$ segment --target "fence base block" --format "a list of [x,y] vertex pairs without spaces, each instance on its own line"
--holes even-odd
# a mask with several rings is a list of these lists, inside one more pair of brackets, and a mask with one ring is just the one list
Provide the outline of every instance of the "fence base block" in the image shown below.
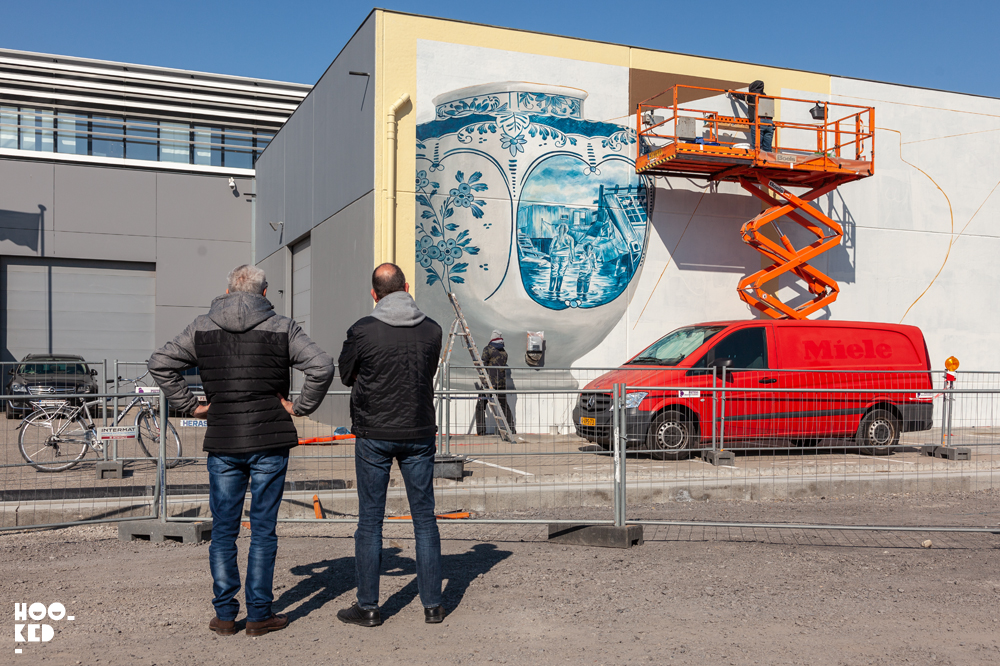
[[113,479],[122,479],[124,473],[122,461],[101,461],[96,464],[96,475],[98,480]]
[[155,520],[146,521],[129,521],[119,523],[119,540],[126,541],[146,540],[154,542],[161,542],[169,540],[187,543],[194,543],[211,540],[212,521],[186,522],[169,522],[165,523]]
[[618,548],[629,548],[633,546],[643,544],[643,525],[628,525],[621,527],[606,525],[549,524],[549,542],[571,545]]
[[937,446],[933,455],[936,457],[954,461],[967,461],[971,459],[971,449],[967,447],[953,447]]
[[700,455],[704,461],[716,466],[723,465],[735,465],[735,455],[729,451],[703,450]]
[[464,478],[464,465],[466,460],[463,456],[447,455],[436,455],[435,460],[433,478],[443,478],[457,480]]

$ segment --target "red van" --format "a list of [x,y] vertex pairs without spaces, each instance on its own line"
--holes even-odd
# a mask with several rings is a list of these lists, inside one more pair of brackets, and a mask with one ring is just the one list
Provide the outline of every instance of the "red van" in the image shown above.
[[[886,454],[904,432],[929,430],[932,426],[932,381],[926,344],[920,330],[913,326],[861,322],[770,320],[709,322],[680,328],[662,338],[617,369],[590,382],[584,389],[608,390],[606,394],[582,393],[573,413],[577,435],[607,447],[611,438],[611,389],[615,383],[627,384],[625,436],[628,448],[648,450],[658,459],[677,459],[696,449],[711,446],[714,402],[716,435],[724,435],[725,447],[761,446],[763,441],[780,445],[815,445],[822,438],[851,438],[867,453]],[[813,389],[817,392],[781,392],[773,389]],[[712,383],[721,390],[713,401]],[[654,390],[658,387],[675,387],[679,390]]]

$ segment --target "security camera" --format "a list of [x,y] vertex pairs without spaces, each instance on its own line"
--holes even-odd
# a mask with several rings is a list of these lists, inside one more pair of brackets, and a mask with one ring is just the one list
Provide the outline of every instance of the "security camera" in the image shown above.
[[271,221],[273,222],[269,222],[269,225],[273,230],[278,231],[283,225],[283,221],[275,222]]
[[236,190],[236,183],[234,178],[230,177],[228,181],[228,184],[231,190]]

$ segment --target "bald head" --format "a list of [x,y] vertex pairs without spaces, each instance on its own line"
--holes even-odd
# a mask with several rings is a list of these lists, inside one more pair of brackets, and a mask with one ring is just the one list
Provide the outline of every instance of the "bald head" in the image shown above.
[[392,263],[383,263],[374,270],[372,277],[372,289],[373,295],[376,301],[380,300],[389,294],[401,291],[406,291],[408,286],[402,271],[398,266]]

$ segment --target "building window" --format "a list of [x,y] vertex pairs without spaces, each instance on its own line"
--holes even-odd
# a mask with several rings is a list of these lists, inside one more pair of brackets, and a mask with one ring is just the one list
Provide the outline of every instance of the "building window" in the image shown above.
[[194,163],[199,165],[218,166],[222,166],[222,129],[203,126],[195,126],[194,135]]
[[253,168],[253,136],[251,130],[240,128],[230,128],[225,137],[225,147],[223,165],[229,167],[249,169]]
[[154,120],[138,119],[128,119],[125,125],[126,143],[126,149],[125,158],[130,159],[136,159],[158,161],[158,122]]
[[56,128],[57,144],[57,152],[69,154],[89,155],[89,141],[88,124],[89,120],[87,115],[63,111],[58,113]]
[[53,116],[51,112],[27,108],[21,108],[20,121],[20,150],[54,152]]
[[160,161],[191,164],[190,154],[191,154],[190,124],[163,122],[160,126]]
[[119,158],[124,158],[124,144],[122,139],[124,132],[123,121],[122,117],[94,115],[91,126],[92,130],[91,151],[92,156]]
[[18,133],[17,129],[18,121],[18,111],[17,107],[0,106],[0,148],[13,149],[18,149]]

